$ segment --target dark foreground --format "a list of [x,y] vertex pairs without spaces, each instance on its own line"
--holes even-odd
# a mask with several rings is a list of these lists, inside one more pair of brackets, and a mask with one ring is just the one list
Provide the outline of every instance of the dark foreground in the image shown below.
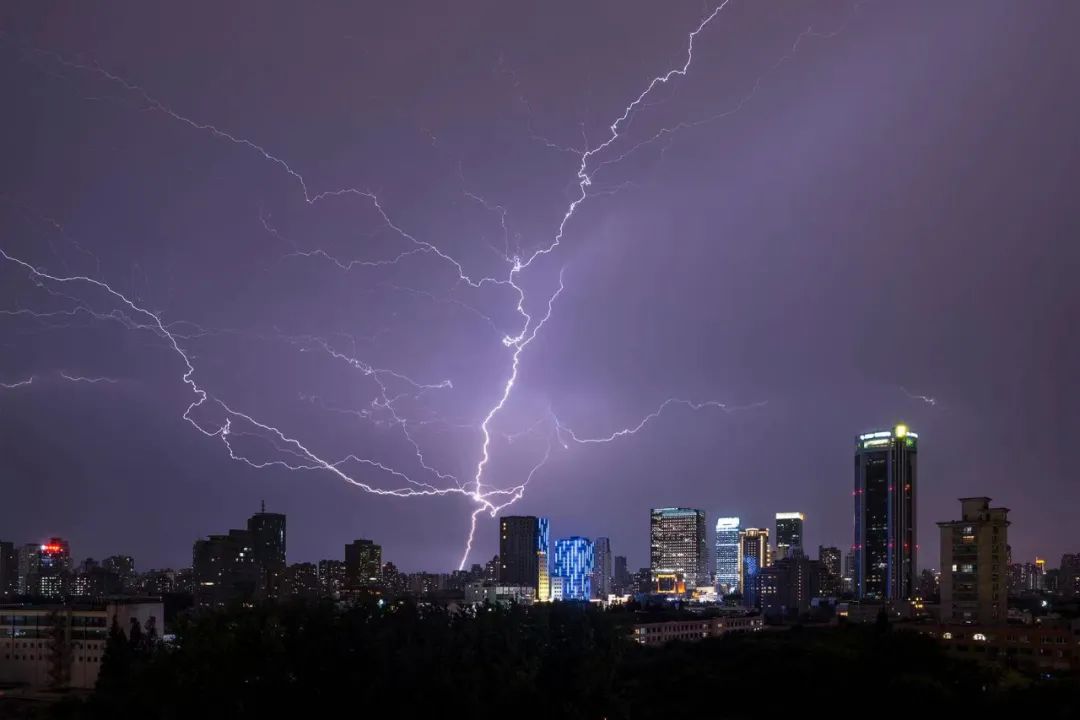
[[1036,681],[945,656],[934,642],[915,634],[874,627],[819,628],[772,631],[654,649],[639,647],[627,638],[634,614],[560,605],[532,609],[486,610],[468,618],[407,604],[385,608],[287,605],[215,613],[182,621],[174,647],[131,647],[121,634],[111,639],[96,692],[87,700],[72,699],[50,707],[48,718],[312,718],[316,717],[471,718],[657,718],[886,717],[933,718],[956,712],[968,717],[1080,718],[1080,687],[1075,680]]

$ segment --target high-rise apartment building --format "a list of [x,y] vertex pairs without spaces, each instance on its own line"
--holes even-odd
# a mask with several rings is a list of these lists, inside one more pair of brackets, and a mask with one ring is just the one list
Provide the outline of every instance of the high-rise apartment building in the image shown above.
[[318,564],[318,573],[320,592],[321,597],[335,600],[341,598],[345,585],[345,565],[343,561],[337,560],[321,560]]
[[233,602],[250,602],[254,597],[258,575],[255,562],[253,541],[248,531],[234,529],[223,535],[213,535],[195,542],[193,548],[193,575],[195,604],[200,607],[221,607]]
[[17,550],[17,594],[24,596],[33,594],[31,584],[32,578],[38,571],[41,548],[40,544],[33,543],[19,546]]
[[805,517],[803,513],[797,512],[778,512],[775,517],[776,525],[776,539],[777,559],[783,559],[789,557],[795,550],[802,551],[804,526]]
[[556,541],[551,576],[561,578],[562,600],[588,600],[592,597],[591,584],[594,567],[594,544],[587,538],[575,536]]
[[717,591],[724,595],[738,592],[742,573],[742,561],[740,537],[740,517],[719,517],[715,527],[715,579]]
[[742,596],[743,605],[747,607],[760,607],[759,587],[757,581],[757,576],[760,570],[771,565],[771,553],[769,543],[769,530],[765,528],[747,528],[740,532],[741,571],[740,592]]
[[941,531],[941,616],[943,621],[984,624],[1005,622],[1007,613],[1007,578],[1008,574],[1006,549],[1008,521],[1008,508],[990,508],[990,498],[984,497],[961,498],[962,516],[960,520],[937,523]]
[[653,582],[659,592],[676,592],[680,583],[685,588],[692,588],[708,583],[706,525],[704,511],[690,508],[655,508],[650,511],[650,565]]
[[818,559],[821,565],[821,593],[827,596],[838,596],[841,591],[841,552],[839,548],[819,546]]
[[549,522],[547,518],[532,516],[507,516],[500,518],[499,529],[498,581],[500,585],[530,587],[537,590],[537,600],[546,601],[550,595],[550,586],[546,590],[540,586],[550,582],[549,557]]
[[345,576],[344,591],[351,598],[376,589],[381,585],[382,555],[382,550],[381,546],[368,539],[359,539],[345,546]]
[[253,542],[258,576],[256,586],[256,596],[260,598],[273,599],[281,595],[286,565],[286,515],[277,513],[266,513],[264,504],[260,512],[255,514],[248,520],[247,527]]
[[853,550],[856,562],[854,582],[857,597],[862,600],[885,601],[907,600],[915,595],[917,546],[916,531],[916,504],[918,435],[901,424],[893,429],[862,434],[857,437],[854,461],[854,529]]
[[592,580],[592,589],[593,597],[606,600],[612,592],[612,577],[613,573],[612,562],[612,557],[609,538],[599,537],[594,540],[594,570]]
[[790,553],[789,557],[775,561],[772,565],[761,569],[756,578],[756,594],[758,598],[758,604],[764,615],[782,618],[796,617],[809,611],[811,599],[819,595],[822,572],[821,562],[808,559],[799,549]]
[[613,583],[613,592],[620,594],[626,594],[637,589],[631,589],[631,579],[627,564],[627,558],[624,556],[614,556]]
[[1057,592],[1064,597],[1069,598],[1075,598],[1080,597],[1080,553],[1067,553],[1062,556],[1058,577],[1058,585]]
[[135,563],[132,556],[120,555],[114,555],[106,558],[102,563],[102,569],[115,575],[124,591],[129,591],[133,589],[136,581],[137,575],[135,569]]

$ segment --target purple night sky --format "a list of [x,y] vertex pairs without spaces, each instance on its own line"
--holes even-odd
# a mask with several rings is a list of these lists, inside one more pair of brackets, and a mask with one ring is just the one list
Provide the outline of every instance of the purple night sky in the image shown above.
[[[1076,551],[1080,477],[1068,463],[1080,436],[1080,3],[1014,0],[729,2],[697,34],[686,76],[674,74],[627,110],[654,78],[685,66],[690,34],[716,5],[701,2],[19,3],[0,9],[0,539],[27,543],[58,534],[69,539],[75,556],[134,555],[139,568],[189,566],[195,538],[241,526],[264,498],[268,509],[288,513],[290,562],[342,557],[344,543],[363,536],[382,543],[385,557],[407,571],[458,567],[474,511],[512,498],[492,492],[531,482],[509,512],[550,516],[553,536],[607,536],[633,568],[648,564],[648,508],[684,505],[772,528],[775,511],[805,511],[807,546],[851,544],[852,455],[855,434],[904,422],[921,435],[918,497],[920,566],[937,567],[937,522],[959,513],[958,496],[987,495],[1011,509],[1014,557],[1050,557]],[[488,421],[490,459],[474,500],[485,418],[499,403],[516,353],[521,363],[507,402]],[[496,553],[496,525],[486,512],[478,516],[471,564]],[[442,494],[405,498],[374,496],[342,477],[377,488]],[[587,443],[635,426],[662,407],[636,434]]]

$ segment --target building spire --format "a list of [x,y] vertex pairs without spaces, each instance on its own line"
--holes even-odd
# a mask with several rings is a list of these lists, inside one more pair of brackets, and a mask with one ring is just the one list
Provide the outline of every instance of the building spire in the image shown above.
[[260,511],[261,513],[265,513],[265,499],[261,500],[261,507]]

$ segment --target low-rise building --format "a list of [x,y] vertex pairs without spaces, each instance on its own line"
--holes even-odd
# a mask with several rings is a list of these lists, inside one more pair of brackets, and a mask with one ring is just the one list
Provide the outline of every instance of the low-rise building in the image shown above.
[[740,613],[708,618],[692,618],[677,620],[638,624],[633,626],[633,639],[641,645],[657,646],[676,640],[691,642],[738,632],[751,632],[761,630],[763,623],[761,614],[744,614]]
[[74,688],[94,688],[109,634],[114,619],[125,633],[129,632],[135,619],[145,634],[153,633],[160,638],[164,628],[164,609],[160,600],[138,599],[133,598],[98,603],[47,605],[0,605],[0,682],[25,685],[31,687]]

